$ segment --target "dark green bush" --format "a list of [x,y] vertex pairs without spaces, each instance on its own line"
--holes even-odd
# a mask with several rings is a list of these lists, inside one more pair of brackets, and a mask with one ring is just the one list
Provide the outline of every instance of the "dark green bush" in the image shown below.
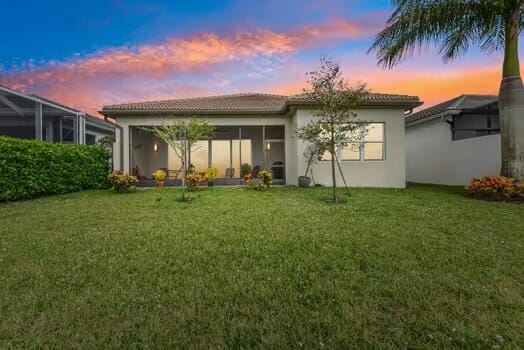
[[108,187],[107,177],[109,153],[101,147],[93,146],[66,144],[60,144],[38,141],[18,139],[0,136],[0,201],[6,201],[30,198],[43,195],[59,194],[89,189],[98,189]]

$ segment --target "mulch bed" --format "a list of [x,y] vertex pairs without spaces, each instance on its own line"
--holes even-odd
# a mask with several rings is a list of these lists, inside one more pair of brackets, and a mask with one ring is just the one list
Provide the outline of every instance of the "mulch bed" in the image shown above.
[[524,204],[524,197],[511,197],[509,198],[501,196],[479,195],[469,195],[469,194],[465,196],[472,199],[473,199],[492,202],[502,202],[516,204]]

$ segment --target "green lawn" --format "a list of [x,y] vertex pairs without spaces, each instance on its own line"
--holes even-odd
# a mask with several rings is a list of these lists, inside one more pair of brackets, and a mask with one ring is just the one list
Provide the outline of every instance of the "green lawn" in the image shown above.
[[418,185],[404,190],[356,189],[352,198],[344,205],[325,204],[319,200],[329,194],[329,189],[275,188],[265,194],[238,188],[205,189],[192,204],[175,201],[180,191],[152,189],[122,196],[109,191],[93,191],[0,205],[0,347],[82,347],[275,348],[524,348],[524,206],[464,199],[461,189]]

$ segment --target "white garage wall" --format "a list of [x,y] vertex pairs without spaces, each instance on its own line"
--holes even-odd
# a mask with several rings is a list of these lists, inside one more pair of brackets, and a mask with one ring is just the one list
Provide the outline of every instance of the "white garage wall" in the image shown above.
[[467,185],[472,178],[499,174],[501,167],[501,144],[500,135],[491,135],[461,140],[452,141],[450,126],[440,118],[420,124],[411,126],[406,129],[407,175],[408,182],[450,185]]

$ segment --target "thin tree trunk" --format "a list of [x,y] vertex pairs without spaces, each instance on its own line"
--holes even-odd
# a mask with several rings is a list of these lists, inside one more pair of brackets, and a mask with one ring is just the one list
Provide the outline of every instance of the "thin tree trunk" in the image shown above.
[[520,3],[512,9],[508,17],[508,21],[505,34],[506,38],[503,72],[503,77],[499,94],[499,109],[501,136],[502,164],[501,175],[518,179],[524,179],[524,88],[520,74],[519,55],[519,48],[518,50],[520,27],[520,18],[521,14]]
[[335,158],[336,146],[334,142],[335,141],[334,134],[334,126],[332,122],[331,124],[331,147],[332,155],[331,159],[332,175],[332,188],[333,202],[337,202],[336,191],[336,179],[335,162]]
[[313,152],[311,152],[308,162],[307,167],[305,173],[304,177],[305,176],[306,178],[309,171],[311,164],[312,161],[314,156],[315,156],[315,153]]

